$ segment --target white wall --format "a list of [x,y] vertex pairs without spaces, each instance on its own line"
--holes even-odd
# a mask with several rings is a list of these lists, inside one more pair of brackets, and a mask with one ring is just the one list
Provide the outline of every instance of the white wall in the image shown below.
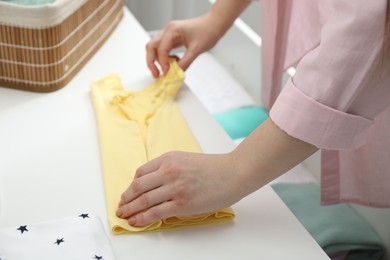
[[147,31],[153,31],[158,30],[164,27],[170,20],[177,19],[183,19],[196,16],[199,13],[196,9],[196,4],[197,0],[126,0],[126,4],[137,19],[143,26]]
[[[148,31],[154,31],[160,29],[171,20],[176,19],[184,19],[197,16],[207,11],[210,5],[207,0],[126,0],[126,4],[138,20],[144,27]],[[253,2],[249,8],[242,14],[241,18],[251,26],[256,32],[260,33],[260,23],[258,7],[259,7],[259,2]]]

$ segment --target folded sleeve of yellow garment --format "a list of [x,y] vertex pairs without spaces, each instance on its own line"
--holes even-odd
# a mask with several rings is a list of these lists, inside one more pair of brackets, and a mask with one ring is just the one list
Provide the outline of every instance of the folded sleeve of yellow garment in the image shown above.
[[170,69],[166,76],[160,77],[152,84],[139,91],[124,90],[118,75],[112,74],[98,81],[92,83],[91,88],[92,99],[98,125],[103,173],[108,214],[108,219],[114,234],[164,230],[216,223],[234,219],[234,212],[230,207],[211,213],[187,217],[170,217],[143,227],[131,227],[126,220],[118,218],[115,214],[121,195],[133,180],[137,168],[152,159],[157,157],[166,152],[176,150],[192,152],[202,152],[200,148],[175,102],[176,95],[184,81],[184,73],[173,59],[170,63]]

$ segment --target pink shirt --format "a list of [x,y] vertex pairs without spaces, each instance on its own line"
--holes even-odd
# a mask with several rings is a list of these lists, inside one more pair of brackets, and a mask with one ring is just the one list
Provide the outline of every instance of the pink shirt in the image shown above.
[[[390,207],[390,71],[389,60],[383,60],[381,51],[386,13],[387,0],[368,1],[364,0],[262,0],[263,36],[263,101],[270,110],[270,117],[278,126],[290,135],[310,143],[321,149],[321,173],[322,203],[327,204],[341,202],[353,202],[376,207]],[[297,72],[280,91],[282,72],[291,65],[297,65]],[[386,64],[382,74],[380,61]]]

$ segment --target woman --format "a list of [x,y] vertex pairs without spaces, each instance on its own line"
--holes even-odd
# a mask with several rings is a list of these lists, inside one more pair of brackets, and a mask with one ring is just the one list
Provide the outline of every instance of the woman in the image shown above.
[[[368,1],[364,0],[315,1],[311,0],[263,0],[263,51],[264,66],[263,76],[264,102],[270,109],[270,118],[261,125],[231,153],[213,155],[177,152],[170,152],[145,164],[137,170],[135,180],[123,194],[117,213],[119,217],[127,219],[130,225],[141,226],[172,216],[183,216],[209,212],[229,206],[255,191],[301,162],[320,148],[322,155],[322,203],[352,202],[381,207],[390,207],[390,139],[388,135],[390,123],[390,82],[388,61],[386,15],[388,7],[387,0]],[[218,0],[209,12],[200,17],[188,20],[170,22],[161,33],[147,44],[147,65],[155,78],[160,74],[155,62],[160,65],[163,73],[167,73],[169,53],[173,48],[183,45],[188,49],[178,63],[185,70],[197,56],[213,47],[230,27],[235,19],[251,2],[247,0]],[[280,75],[285,67],[297,64],[297,72],[279,95]]]

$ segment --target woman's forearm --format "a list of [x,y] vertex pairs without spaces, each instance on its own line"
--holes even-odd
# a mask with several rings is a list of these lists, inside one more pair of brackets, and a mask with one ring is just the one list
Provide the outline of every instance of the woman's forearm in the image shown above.
[[214,23],[218,29],[219,37],[221,37],[231,26],[235,20],[246,8],[251,2],[251,0],[216,0],[209,12],[205,15],[209,15]]
[[271,119],[268,119],[261,125],[249,136],[230,154],[236,165],[237,177],[237,186],[238,192],[245,196],[253,192],[284,173],[298,164],[314,153],[318,148],[310,144],[289,135],[274,124]]

